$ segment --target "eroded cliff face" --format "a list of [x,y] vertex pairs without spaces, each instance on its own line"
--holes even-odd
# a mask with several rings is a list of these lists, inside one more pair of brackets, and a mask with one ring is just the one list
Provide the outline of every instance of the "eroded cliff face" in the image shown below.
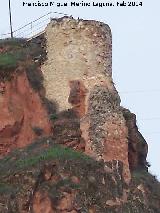
[[[146,160],[148,149],[146,141],[138,130],[136,123],[136,116],[127,109],[121,107],[120,98],[112,80],[111,62],[112,47],[111,32],[108,26],[100,22],[92,21],[75,20],[69,17],[64,17],[60,19],[53,19],[47,27],[45,37],[37,38],[32,44],[32,51],[27,49],[30,44],[26,43],[17,50],[21,49],[27,51],[27,57],[19,62],[14,70],[10,69],[10,63],[7,62],[9,70],[9,79],[6,75],[5,69],[0,71],[0,154],[7,155],[0,160],[0,213],[9,213],[13,212],[20,213],[106,213],[121,213],[140,212],[152,213],[159,212],[160,204],[159,194],[160,186],[156,178],[148,173],[148,164]],[[8,47],[0,49],[2,54],[8,51]],[[35,50],[35,43],[41,46],[37,54],[37,45]],[[4,64],[0,62],[0,67],[6,68]],[[41,53],[42,43],[44,48]],[[13,46],[10,50],[13,56],[12,50]]]
[[132,171],[136,169],[144,169],[145,167],[145,165],[147,169],[147,164],[148,164],[146,160],[148,151],[148,146],[144,138],[141,133],[140,133],[136,124],[136,115],[130,112],[128,109],[122,108],[122,110],[124,117],[126,121],[126,125],[128,129],[128,154],[130,169]]
[[10,81],[2,82],[0,84],[0,116],[0,155],[8,153],[11,149],[16,148],[20,148],[32,143],[34,139],[50,134],[50,125],[47,113],[44,107],[40,98],[39,94],[34,91],[31,87],[25,72],[22,68],[17,68],[22,70],[15,71],[14,75]]

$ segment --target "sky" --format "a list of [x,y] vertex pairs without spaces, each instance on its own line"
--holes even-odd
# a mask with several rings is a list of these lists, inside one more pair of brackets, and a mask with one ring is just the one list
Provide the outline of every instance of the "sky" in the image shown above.
[[[64,4],[65,0],[55,1],[55,6],[49,7],[24,7],[22,0],[11,0],[12,15],[13,31],[49,12],[61,12],[72,16],[76,18],[91,19],[102,21],[108,24],[112,31],[112,36],[113,50],[112,55],[113,59],[112,64],[113,79],[117,89],[121,97],[121,105],[128,108],[137,115],[137,121],[140,132],[142,133],[147,142],[149,147],[148,160],[151,165],[150,172],[155,175],[160,179],[159,153],[160,147],[160,97],[160,86],[159,82],[160,78],[160,14],[160,0],[143,0],[142,2],[143,6],[131,7],[128,6],[124,7],[105,7],[101,8],[95,7],[72,7],[68,5],[73,0],[66,0],[68,6],[57,7],[56,3],[60,2]],[[8,0],[1,0],[0,7],[0,35],[9,32],[9,23]],[[46,24],[45,17],[39,25],[41,29]],[[30,32],[31,26],[29,25],[28,27],[24,33]],[[33,0],[26,0],[25,2],[38,2]],[[58,14],[53,14],[52,17],[58,17]],[[107,2],[117,2],[114,0],[108,0]],[[74,0],[78,3],[83,1]],[[95,2],[106,2],[98,0]],[[32,33],[35,33],[33,26]],[[92,2],[86,0],[82,2]],[[39,2],[48,2],[47,0]],[[140,2],[139,0],[135,2]]]

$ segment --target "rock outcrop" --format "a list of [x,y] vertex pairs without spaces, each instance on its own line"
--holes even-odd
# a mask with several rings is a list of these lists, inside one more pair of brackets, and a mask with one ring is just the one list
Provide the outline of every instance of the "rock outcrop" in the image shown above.
[[33,142],[34,139],[47,135],[49,135],[51,131],[51,127],[49,121],[48,115],[43,105],[40,97],[38,93],[34,91],[29,83],[25,70],[22,68],[18,68],[18,70],[15,70],[14,75],[10,81],[0,82],[0,154],[1,156],[8,153],[13,149],[23,147]]
[[[0,156],[0,213],[85,213],[139,213],[143,212],[150,213],[160,213],[160,185],[154,176],[148,173],[148,164],[146,160],[148,149],[147,143],[139,131],[136,122],[136,116],[127,109],[121,107],[121,100],[113,82],[111,66],[112,62],[112,43],[110,27],[100,22],[94,21],[75,20],[70,17],[64,17],[60,19],[53,19],[47,27],[46,34],[17,46],[13,43],[12,47],[0,45],[0,69]],[[19,53],[23,53],[21,58]]]
[[144,138],[141,133],[140,133],[136,124],[136,115],[130,112],[128,109],[122,108],[122,110],[124,117],[126,121],[126,125],[128,129],[128,154],[130,169],[132,171],[136,169],[145,169],[145,166],[147,170],[147,164],[148,164],[146,160],[148,151],[148,146]]
[[53,134],[52,138],[56,140],[56,143],[60,144],[78,151],[83,152],[85,151],[85,142],[83,138],[82,137],[82,133],[80,127],[80,122],[79,118],[75,112],[73,111],[75,110],[67,110],[69,111],[65,111],[58,114],[56,119],[53,122]]
[[38,139],[35,144],[30,145],[25,149],[17,150],[0,161],[0,213],[7,213],[13,212],[20,213],[27,213],[31,212],[36,213],[80,213],[84,212],[89,213],[126,213],[135,212],[139,213],[143,212],[150,213],[158,213],[160,205],[159,195],[160,185],[153,176],[146,172],[142,171],[135,171],[132,175],[132,179],[129,185],[126,185],[123,176],[123,163],[119,161],[115,161],[104,163],[104,161],[97,161],[79,152],[76,152],[70,149],[55,145],[56,141],[49,138]]

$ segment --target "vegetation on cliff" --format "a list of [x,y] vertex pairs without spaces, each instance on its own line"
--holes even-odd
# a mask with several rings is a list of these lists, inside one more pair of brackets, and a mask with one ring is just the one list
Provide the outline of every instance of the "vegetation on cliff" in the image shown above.
[[[147,172],[135,171],[132,175],[132,180],[129,186],[124,183],[122,175],[122,163],[114,161],[106,164],[102,161],[98,162],[89,157],[84,154],[62,146],[56,145],[56,141],[50,138],[43,138],[24,149],[17,149],[4,158],[0,160],[0,168],[1,172],[0,177],[0,212],[6,213],[13,212],[17,213],[35,211],[33,212],[38,212],[37,204],[45,209],[46,205],[44,201],[46,199],[50,200],[51,204],[50,209],[54,212],[70,212],[74,210],[74,212],[85,212],[114,213],[118,212],[122,213],[126,212],[150,212],[152,213],[159,212],[159,195],[160,185],[154,177]],[[42,201],[38,200],[38,194],[42,199]]]
[[[40,45],[35,42],[28,42],[24,39],[6,39],[4,40],[0,40],[0,48],[1,52],[0,57],[0,80],[10,80],[12,77],[13,73],[18,66],[22,66],[28,70],[28,76],[30,81],[31,79],[31,83],[32,87],[34,84],[34,90],[37,83],[37,78],[41,78],[37,76],[35,80],[35,73],[30,73],[36,69],[37,62],[36,65],[34,62],[36,61],[40,63],[43,61],[42,56],[45,57],[44,51],[41,47],[41,45]],[[40,79],[38,81],[38,88],[39,90]],[[32,74],[32,77],[29,76]]]

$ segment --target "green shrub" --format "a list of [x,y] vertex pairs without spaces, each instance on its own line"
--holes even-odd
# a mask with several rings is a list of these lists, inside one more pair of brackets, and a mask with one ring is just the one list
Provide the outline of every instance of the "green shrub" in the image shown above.
[[[43,88],[43,77],[42,75],[37,68],[45,58],[46,53],[45,52],[43,48],[41,47],[41,43],[33,42],[28,42],[24,39],[19,38],[15,38],[13,39],[6,39],[0,40],[0,47],[3,51],[0,55],[0,80],[10,80],[15,69],[19,65],[20,65],[24,66],[27,70],[27,76],[31,85],[35,91],[38,91]],[[36,64],[33,64],[35,60]]]
[[50,116],[50,120],[53,121],[57,119],[58,119],[58,115],[56,114],[51,114]]
[[58,145],[56,145],[54,146],[48,150],[36,156],[25,158],[27,159],[22,160],[18,160],[16,163],[16,167],[18,168],[22,168],[36,165],[37,164],[46,160],[57,159],[65,160],[65,159],[69,160],[70,159],[85,159],[83,160],[91,159],[83,153],[77,152],[69,148],[65,148]]
[[17,61],[16,57],[12,54],[8,53],[3,53],[5,54],[1,54],[0,57],[0,80],[10,80],[11,77],[17,65]]
[[4,69],[7,70],[5,69],[15,68],[17,64],[17,60],[15,56],[13,54],[9,53],[3,53],[5,54],[1,54],[0,57],[0,69]]

